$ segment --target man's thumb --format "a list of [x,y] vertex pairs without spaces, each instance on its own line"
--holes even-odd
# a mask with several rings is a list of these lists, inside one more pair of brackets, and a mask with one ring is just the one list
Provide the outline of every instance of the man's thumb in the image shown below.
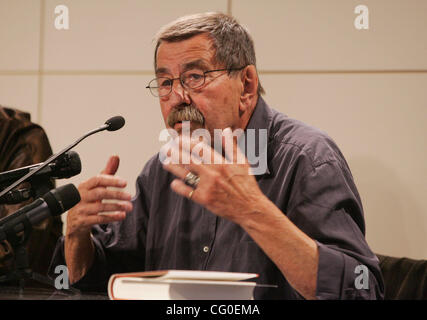
[[112,156],[111,155],[104,169],[101,173],[101,174],[114,175],[117,171],[119,166],[120,160],[119,156],[115,155]]

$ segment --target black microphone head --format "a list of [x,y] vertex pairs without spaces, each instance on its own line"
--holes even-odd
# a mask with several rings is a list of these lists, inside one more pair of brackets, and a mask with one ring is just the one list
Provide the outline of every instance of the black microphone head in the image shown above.
[[72,184],[68,184],[57,188],[50,191],[43,196],[42,197],[46,202],[50,210],[51,215],[54,216],[59,215],[70,209],[77,204],[81,200],[80,195],[76,187]]
[[116,116],[107,120],[105,123],[109,127],[105,128],[109,131],[114,131],[118,130],[123,127],[125,123],[125,119],[121,116]]
[[54,162],[48,165],[50,166],[52,172],[51,175],[53,178],[60,179],[68,178],[72,177],[81,173],[81,161],[79,156],[77,152],[73,151],[68,151]]
[[70,175],[65,176],[65,178],[70,178],[68,177],[74,176],[81,173],[81,161],[79,156],[77,152],[73,151],[69,151],[68,153],[68,157],[69,165],[70,169],[68,173]]

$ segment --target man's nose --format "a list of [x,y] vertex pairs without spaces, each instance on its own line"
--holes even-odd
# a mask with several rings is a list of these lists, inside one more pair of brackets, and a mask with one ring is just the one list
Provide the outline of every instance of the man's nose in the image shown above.
[[178,79],[176,79],[172,84],[172,90],[171,95],[172,95],[178,98],[179,100],[188,104],[190,104],[191,100],[188,92],[182,84],[180,80]]

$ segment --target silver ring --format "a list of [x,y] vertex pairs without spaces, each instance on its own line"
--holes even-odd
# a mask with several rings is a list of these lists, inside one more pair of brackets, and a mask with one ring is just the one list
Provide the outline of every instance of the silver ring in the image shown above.
[[190,187],[197,188],[197,186],[200,180],[200,177],[196,175],[191,172],[189,172],[184,179],[185,184],[189,185]]

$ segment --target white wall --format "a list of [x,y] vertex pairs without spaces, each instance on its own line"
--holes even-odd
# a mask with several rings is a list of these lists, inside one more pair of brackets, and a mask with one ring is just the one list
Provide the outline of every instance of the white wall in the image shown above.
[[[427,53],[427,0],[368,0],[364,1],[342,0],[270,0],[266,1],[238,0],[203,1],[189,0],[175,1],[133,0],[0,0],[0,103],[31,112],[33,119],[45,128],[56,153],[85,132],[100,125],[110,116],[121,114],[127,119],[126,127],[115,133],[105,132],[89,138],[76,148],[82,159],[83,173],[65,182],[77,183],[100,171],[110,154],[120,154],[122,161],[118,174],[128,180],[130,193],[134,191],[134,180],[146,161],[160,146],[158,135],[163,125],[157,101],[144,88],[152,76],[153,35],[162,25],[184,14],[208,11],[219,11],[231,13],[252,32],[255,41],[260,77],[267,92],[266,99],[271,106],[292,117],[302,120],[327,132],[337,141],[348,161],[362,197],[367,225],[367,240],[376,253],[427,259],[427,218],[424,201],[426,186]],[[56,5],[67,5],[71,20],[69,30],[57,30],[54,25]],[[369,30],[356,30],[354,9],[359,3],[369,7]]]

